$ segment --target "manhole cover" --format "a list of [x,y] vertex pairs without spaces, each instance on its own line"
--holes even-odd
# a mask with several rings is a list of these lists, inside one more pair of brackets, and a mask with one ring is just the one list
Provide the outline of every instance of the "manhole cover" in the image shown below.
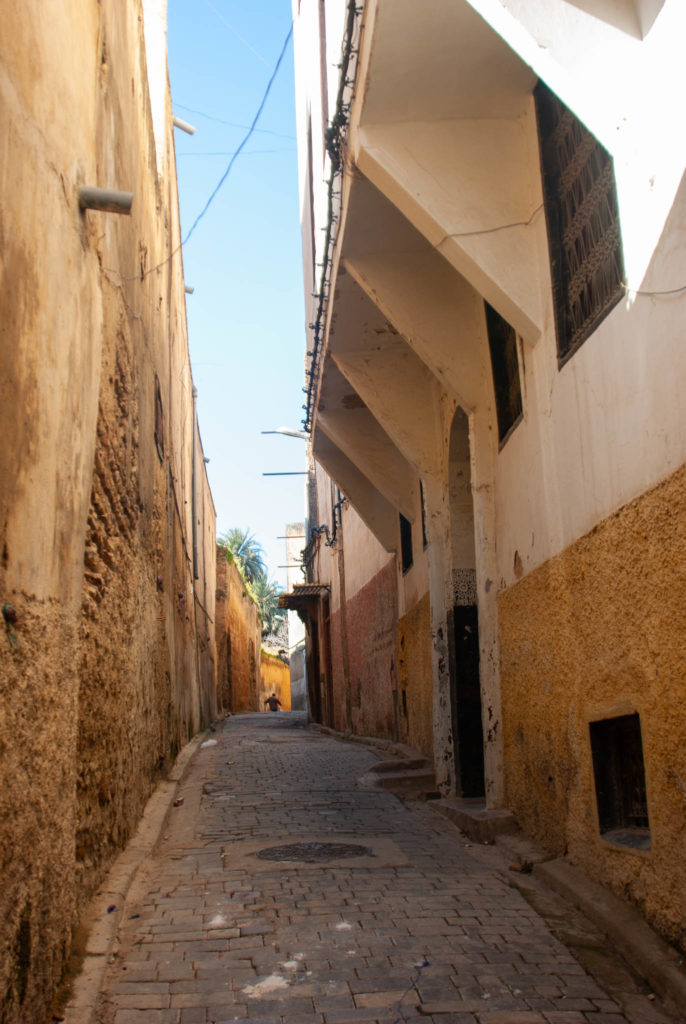
[[294,860],[310,863],[322,862],[344,858],[349,858],[372,855],[371,848],[360,845],[341,843],[303,842],[264,848],[255,855],[261,859],[272,861],[289,861]]

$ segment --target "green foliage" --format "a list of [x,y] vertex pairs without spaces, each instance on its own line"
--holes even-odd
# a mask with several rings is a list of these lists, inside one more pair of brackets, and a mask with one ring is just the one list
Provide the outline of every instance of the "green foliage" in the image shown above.
[[248,529],[233,528],[218,537],[218,544],[224,550],[228,563],[235,563],[244,581],[247,592],[257,605],[263,624],[263,635],[275,632],[286,615],[286,610],[277,608],[280,589],[277,583],[269,580],[262,548]]
[[274,581],[269,581],[266,575],[254,581],[252,585],[252,592],[258,606],[263,623],[263,635],[275,632],[285,617],[286,613],[285,609],[279,609],[278,604],[280,589]]
[[255,537],[248,529],[232,528],[218,537],[218,543],[224,550],[229,561],[234,561],[246,582],[252,584],[256,579],[267,576],[267,570],[262,549]]

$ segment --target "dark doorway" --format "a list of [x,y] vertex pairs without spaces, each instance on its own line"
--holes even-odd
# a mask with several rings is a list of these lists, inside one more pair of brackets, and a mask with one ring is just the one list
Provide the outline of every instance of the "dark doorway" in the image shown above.
[[333,674],[331,643],[330,600],[328,597],[323,599],[323,656],[322,660],[325,677],[325,722],[330,728],[335,728]]
[[320,668],[319,633],[319,614],[309,614],[306,626],[306,675],[310,720],[323,725],[322,714]]
[[450,469],[451,575],[450,584],[452,596],[448,618],[448,633],[450,649],[451,709],[455,763],[457,793],[465,797],[482,797],[485,793],[485,784],[480,676],[474,521],[468,417],[459,406],[453,419],[450,442]]
[[453,667],[453,688],[454,694],[452,702],[453,734],[456,738],[457,762],[461,795],[465,797],[482,797],[485,793],[485,785],[483,751],[483,736],[479,666],[478,617],[476,605],[454,605],[451,614],[451,628]]

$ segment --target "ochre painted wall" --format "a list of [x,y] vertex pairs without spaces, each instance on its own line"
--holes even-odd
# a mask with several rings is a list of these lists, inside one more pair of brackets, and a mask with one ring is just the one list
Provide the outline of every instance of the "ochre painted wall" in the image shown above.
[[290,676],[289,666],[277,657],[261,650],[260,668],[261,674],[259,704],[260,710],[264,709],[264,701],[274,692],[280,700],[282,705],[281,710],[286,711],[291,710]]
[[223,549],[217,547],[217,560],[216,623],[218,698],[220,709],[234,713],[260,710],[260,679],[261,620],[255,603],[249,594],[236,566],[227,562]]
[[[686,624],[686,471],[683,467],[663,483],[621,509],[560,554],[499,596],[499,610],[507,802],[524,828],[557,854],[568,853],[584,870],[635,902],[663,934],[686,949],[686,890],[683,883],[686,836],[686,685],[684,667]],[[641,852],[609,844],[599,836],[589,734],[589,721],[634,713],[640,714],[652,850]]]
[[432,665],[430,596],[428,591],[415,606],[398,621],[398,640],[397,653],[398,675],[398,697],[400,734],[403,741],[429,757],[433,757],[433,674]]

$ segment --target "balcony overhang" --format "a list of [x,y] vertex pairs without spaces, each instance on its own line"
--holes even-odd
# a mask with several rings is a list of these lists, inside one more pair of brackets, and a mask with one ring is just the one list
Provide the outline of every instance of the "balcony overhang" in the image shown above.
[[291,592],[283,593],[279,596],[278,607],[298,612],[311,611],[321,598],[330,592],[329,584],[314,583],[316,584],[295,584]]

